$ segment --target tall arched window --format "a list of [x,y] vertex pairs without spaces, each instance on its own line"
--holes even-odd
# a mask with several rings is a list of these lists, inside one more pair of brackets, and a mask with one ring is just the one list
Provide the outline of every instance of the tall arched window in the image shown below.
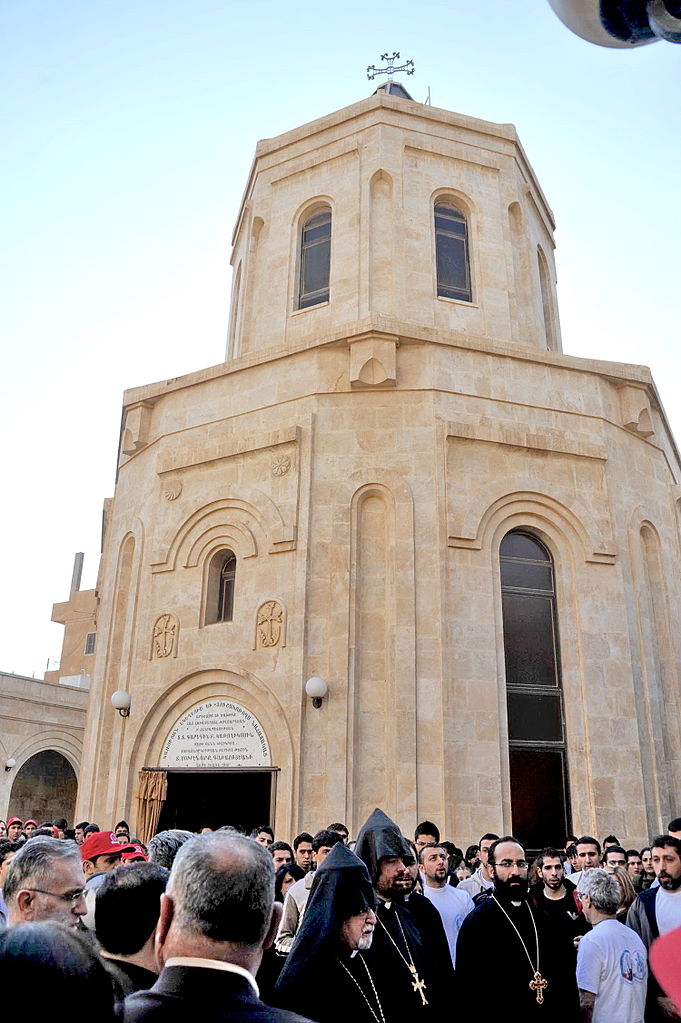
[[436,254],[437,296],[470,302],[472,298],[467,220],[465,215],[452,202],[436,202],[434,207]]
[[546,348],[550,350],[556,350],[556,339],[555,322],[548,264],[542,249],[538,246],[537,250],[538,268],[539,275]]
[[538,539],[526,532],[512,531],[503,538],[500,548],[500,562],[508,723],[512,825],[514,834],[530,849],[535,850],[547,845],[561,845],[570,829],[565,736],[553,564],[549,551]]
[[301,229],[299,271],[298,308],[306,308],[329,300],[330,255],[331,239],[331,210],[327,207],[317,211],[304,221]]
[[236,556],[230,549],[224,549],[217,552],[211,560],[208,571],[206,605],[204,624],[210,624],[218,622],[229,622],[233,620],[236,566]]

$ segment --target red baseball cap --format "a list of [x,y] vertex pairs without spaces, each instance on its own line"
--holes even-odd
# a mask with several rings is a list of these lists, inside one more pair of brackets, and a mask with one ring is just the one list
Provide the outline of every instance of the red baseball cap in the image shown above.
[[125,847],[128,851],[124,852],[122,856],[122,862],[130,862],[138,860],[148,861],[148,856],[141,844],[136,843],[132,843],[132,845]]
[[23,826],[25,827],[31,824],[35,825],[37,828],[37,821],[33,819],[30,818],[25,821]]
[[22,822],[21,818],[20,818],[16,816],[11,818],[7,821],[7,826],[8,828],[14,824],[18,823],[18,824],[23,826],[23,822]]
[[132,845],[122,845],[117,842],[114,833],[110,831],[92,833],[80,847],[81,856],[82,860],[92,860],[100,856],[118,853],[130,852],[136,848]]

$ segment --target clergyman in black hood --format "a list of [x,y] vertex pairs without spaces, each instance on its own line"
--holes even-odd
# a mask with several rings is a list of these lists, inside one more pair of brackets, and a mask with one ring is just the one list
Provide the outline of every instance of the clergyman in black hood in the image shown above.
[[336,844],[316,872],[303,920],[276,986],[274,1000],[276,1004],[296,1011],[322,1023],[346,1023],[350,1019],[359,1023],[383,1023],[382,1009],[364,955],[371,944],[376,918],[374,910],[375,896],[364,862],[342,844]]
[[455,979],[445,933],[439,913],[426,897],[412,891],[414,879],[408,868],[414,863],[414,852],[398,827],[381,809],[375,809],[361,829],[354,850],[367,866],[377,899],[377,922],[371,947],[364,956],[380,1001],[386,1023],[402,1023],[406,1018],[424,1023],[441,1019],[451,1012]]

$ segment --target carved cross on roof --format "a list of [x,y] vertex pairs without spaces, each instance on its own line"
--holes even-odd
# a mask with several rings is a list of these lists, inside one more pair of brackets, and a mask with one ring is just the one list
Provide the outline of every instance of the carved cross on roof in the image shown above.
[[380,60],[386,62],[388,66],[384,68],[378,68],[373,65],[367,67],[367,79],[372,80],[378,75],[385,74],[390,77],[394,74],[404,72],[408,75],[414,74],[414,64],[412,60],[407,60],[401,67],[394,67],[395,61],[400,60],[400,52],[395,52],[391,55],[387,53],[381,55]]

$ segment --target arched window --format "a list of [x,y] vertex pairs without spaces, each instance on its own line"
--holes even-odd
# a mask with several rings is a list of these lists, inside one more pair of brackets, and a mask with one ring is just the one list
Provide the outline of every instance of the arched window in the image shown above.
[[451,202],[437,202],[434,207],[436,254],[437,296],[470,302],[472,298],[467,220],[465,215]]
[[330,255],[331,239],[331,210],[327,207],[317,211],[304,222],[301,229],[299,271],[298,308],[306,308],[329,300]]
[[554,318],[552,296],[548,264],[542,249],[538,246],[537,254],[543,317],[546,348],[555,351],[556,345],[555,319]]
[[550,554],[543,544],[528,532],[512,531],[503,538],[500,548],[500,562],[508,724],[512,825],[513,833],[531,850],[563,842],[570,829],[565,738],[553,564]]
[[224,549],[217,552],[211,560],[208,572],[207,594],[205,619],[204,624],[210,624],[218,622],[229,622],[233,620],[236,566],[236,556],[230,549]]

